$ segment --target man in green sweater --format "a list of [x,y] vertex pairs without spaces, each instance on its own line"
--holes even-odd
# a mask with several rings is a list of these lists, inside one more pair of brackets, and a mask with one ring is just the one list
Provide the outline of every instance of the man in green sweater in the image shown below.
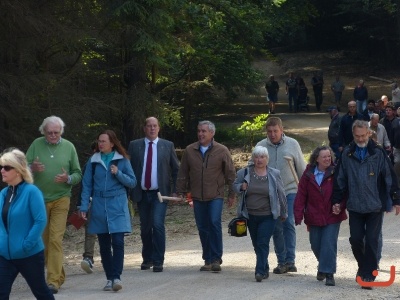
[[55,294],[58,290],[65,280],[65,274],[63,266],[63,257],[62,242],[66,226],[66,222],[70,204],[71,189],[73,185],[80,182],[82,175],[76,150],[73,144],[67,140],[61,137],[64,131],[64,123],[61,118],[55,116],[51,116],[44,119],[42,124],[38,129],[44,136],[34,140],[26,153],[27,159],[34,177],[34,184],[42,191],[45,201],[48,222],[43,235],[43,239],[45,246],[45,262],[47,270],[47,283],[51,291]]

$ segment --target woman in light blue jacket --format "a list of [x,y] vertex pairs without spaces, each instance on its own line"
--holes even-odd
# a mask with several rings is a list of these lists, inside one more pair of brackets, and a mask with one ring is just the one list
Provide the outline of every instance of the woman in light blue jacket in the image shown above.
[[8,299],[11,291],[12,285],[19,272],[24,277],[36,299],[55,299],[46,283],[44,273],[44,245],[42,239],[42,234],[47,222],[46,212],[43,195],[39,189],[33,185],[33,179],[25,157],[24,153],[17,149],[13,149],[4,153],[0,158],[0,168],[3,182],[7,183],[8,187],[4,188],[0,193],[0,207],[1,211],[0,228],[0,299]]
[[91,214],[88,227],[88,232],[92,234],[97,234],[100,248],[101,261],[106,275],[107,281],[103,291],[117,291],[122,289],[121,274],[122,274],[124,258],[124,233],[131,233],[131,224],[128,206],[127,189],[135,187],[136,183],[136,179],[126,152],[112,130],[106,130],[98,135],[98,142],[96,152],[89,160],[86,165],[82,183],[81,203],[80,212],[82,218],[86,219],[86,215],[89,208],[89,201],[92,196],[91,207],[90,205]]
[[269,248],[269,243],[275,227],[276,222],[284,221],[287,217],[287,201],[283,184],[279,170],[267,166],[269,160],[268,149],[262,146],[256,146],[252,153],[252,159],[255,164],[237,171],[237,176],[233,186],[234,191],[241,194],[241,199],[238,214],[248,219],[248,226],[252,242],[256,256],[255,278],[258,283],[269,277],[269,266],[268,262]]

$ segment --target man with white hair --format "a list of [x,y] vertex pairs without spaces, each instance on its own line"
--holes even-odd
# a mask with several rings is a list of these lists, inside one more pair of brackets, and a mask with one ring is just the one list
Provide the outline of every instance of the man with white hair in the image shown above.
[[376,132],[377,136],[377,142],[384,147],[388,151],[392,150],[391,149],[391,144],[386,131],[385,127],[381,124],[379,122],[379,115],[375,113],[371,115],[371,118],[369,124],[369,129],[370,129]]
[[[353,254],[358,264],[357,275],[365,282],[373,282],[376,277],[373,272],[378,267],[379,236],[382,228],[383,212],[389,212],[394,208],[397,216],[400,212],[400,202],[397,183],[394,179],[392,166],[384,150],[369,138],[368,122],[361,120],[356,120],[352,126],[354,141],[344,149],[336,171],[332,201],[334,214],[339,214],[345,204],[349,214],[350,242]],[[342,203],[343,195],[349,195],[346,203]],[[362,287],[368,289],[372,287]]]
[[216,130],[215,125],[209,121],[205,120],[198,123],[197,131],[198,141],[187,146],[182,157],[177,179],[176,186],[177,193],[181,195],[188,192],[192,192],[194,215],[199,234],[202,247],[202,256],[204,264],[199,271],[204,271],[221,272],[223,248],[221,218],[225,194],[225,186],[228,186],[228,198],[227,203],[230,208],[234,204],[235,196],[232,185],[236,177],[234,165],[231,156],[230,152],[227,147],[215,141],[214,137]]
[[81,181],[82,175],[77,153],[73,144],[67,140],[62,138],[65,125],[61,118],[55,116],[51,116],[44,119],[42,124],[38,130],[45,136],[37,138],[33,141],[26,154],[27,159],[34,177],[34,184],[42,191],[45,202],[48,221],[43,236],[45,247],[45,261],[47,272],[47,276],[46,280],[49,287],[53,294],[57,294],[58,290],[65,280],[65,274],[63,266],[63,257],[62,242],[66,227],[66,223],[70,205],[71,187]]

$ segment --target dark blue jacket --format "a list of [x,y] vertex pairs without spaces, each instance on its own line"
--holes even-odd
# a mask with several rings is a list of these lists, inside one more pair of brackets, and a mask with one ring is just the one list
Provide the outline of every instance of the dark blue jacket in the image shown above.
[[349,112],[341,117],[340,125],[339,138],[339,143],[341,147],[344,147],[349,144],[353,141],[352,126],[355,120],[363,120],[363,116],[361,114],[357,113],[353,116],[349,115]]
[[358,87],[358,86],[354,88],[353,95],[353,96],[355,100],[363,101],[368,99],[368,91],[366,87],[364,86]]

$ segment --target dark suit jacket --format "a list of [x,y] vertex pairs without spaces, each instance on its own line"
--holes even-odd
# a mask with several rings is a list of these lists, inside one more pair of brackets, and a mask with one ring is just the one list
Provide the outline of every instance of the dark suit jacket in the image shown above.
[[[172,142],[159,138],[157,145],[157,175],[159,190],[163,196],[169,196],[176,191],[176,181],[179,168],[179,162],[176,154],[174,145]],[[131,198],[133,202],[140,202],[142,199],[142,182],[141,184],[144,161],[145,149],[146,147],[144,137],[130,142],[128,150],[133,170],[137,179],[137,184],[131,193]]]

